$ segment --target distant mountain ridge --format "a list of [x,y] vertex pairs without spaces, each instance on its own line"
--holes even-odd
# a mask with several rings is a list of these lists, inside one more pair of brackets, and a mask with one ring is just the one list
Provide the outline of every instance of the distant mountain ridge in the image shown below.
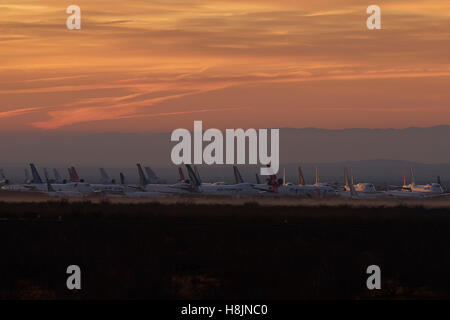
[[[402,129],[369,129],[359,128],[334,130],[313,128],[281,128],[280,133],[280,162],[295,178],[296,166],[300,163],[305,164],[305,176],[315,164],[322,167],[321,171],[324,177],[328,175],[332,178],[340,179],[344,165],[353,167],[355,174],[362,179],[375,177],[382,181],[385,176],[394,180],[399,180],[403,174],[403,170],[411,166],[416,167],[417,178],[434,179],[436,175],[449,176],[450,160],[450,126],[442,125],[431,127],[414,127]],[[170,133],[101,133],[37,132],[28,133],[0,134],[0,167],[12,167],[23,168],[31,161],[42,167],[54,167],[63,168],[69,165],[88,168],[104,167],[109,168],[129,168],[131,175],[134,171],[134,165],[138,162],[154,166],[160,170],[168,169],[168,173],[174,170],[170,158],[170,152],[175,143],[170,142]],[[214,174],[228,176],[228,168],[224,167]],[[205,172],[214,169],[204,167]],[[22,168],[19,175],[23,175]],[[254,179],[254,173],[250,176]]]

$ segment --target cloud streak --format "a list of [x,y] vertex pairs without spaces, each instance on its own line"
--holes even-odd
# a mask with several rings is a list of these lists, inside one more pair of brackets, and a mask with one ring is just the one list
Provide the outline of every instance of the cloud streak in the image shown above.
[[[338,126],[345,124],[350,113],[362,127],[376,120],[380,127],[391,113],[382,110],[369,121],[358,115],[357,107],[365,109],[366,98],[353,93],[350,89],[364,91],[369,80],[373,94],[383,89],[382,81],[391,81],[397,85],[398,90],[389,94],[390,104],[405,104],[411,92],[410,88],[423,88],[436,78],[443,83],[450,82],[450,5],[447,0],[381,1],[383,31],[370,32],[365,27],[366,5],[357,0],[291,1],[222,0],[154,1],[135,0],[120,2],[79,0],[77,4],[82,8],[82,30],[73,33],[65,28],[65,9],[70,3],[58,0],[35,1],[27,0],[4,0],[0,6],[1,49],[0,54],[0,116],[0,120],[14,117],[15,121],[2,121],[0,126],[6,130],[13,128],[54,130],[69,127],[73,128],[114,130],[119,120],[131,126],[141,126],[139,119],[160,117],[158,124],[169,130],[173,125],[173,118],[188,115],[213,101],[214,109],[219,110],[232,103],[256,106],[262,110],[256,125],[269,126],[274,119],[286,124],[297,118],[295,126],[328,126],[335,121]],[[319,98],[302,99],[298,90],[290,90],[294,85],[298,88],[321,87],[319,96],[334,96],[336,106],[352,105],[355,112],[327,117],[320,114]],[[434,124],[450,116],[450,110],[442,115],[427,115],[427,105],[415,105],[432,98],[428,92],[424,91],[411,104],[411,111],[418,123],[409,118],[409,125]],[[269,95],[277,96],[279,101],[287,100],[296,102],[267,105],[260,97]],[[232,123],[237,119],[231,113],[218,116],[215,121]],[[450,98],[448,92],[436,92],[443,106]],[[345,95],[336,92],[336,87],[351,81]],[[255,120],[251,113],[242,115],[242,120],[254,125]],[[398,118],[397,125],[402,127],[404,119]],[[30,104],[38,107],[35,111],[27,108]],[[4,109],[12,105],[17,106],[15,110]]]
[[22,108],[20,109],[15,109],[13,110],[0,112],[0,119],[5,119],[13,117],[15,117],[31,113],[31,112],[35,112],[39,109],[37,108]]

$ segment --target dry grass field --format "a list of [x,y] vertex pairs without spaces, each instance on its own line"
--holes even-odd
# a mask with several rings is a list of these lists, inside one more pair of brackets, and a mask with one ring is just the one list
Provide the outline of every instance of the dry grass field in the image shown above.
[[[39,197],[30,202],[15,201],[0,202],[0,299],[98,299],[102,298],[153,299],[448,299],[450,295],[450,209],[444,205],[369,203],[325,203],[269,201],[262,203],[237,200],[228,204],[224,201],[201,200],[197,201],[175,200],[163,202],[79,201],[48,201]],[[366,287],[366,267],[373,264],[380,265],[382,274],[382,290],[369,291]],[[66,289],[66,267],[74,264],[80,266],[82,273],[82,288],[79,292]]]

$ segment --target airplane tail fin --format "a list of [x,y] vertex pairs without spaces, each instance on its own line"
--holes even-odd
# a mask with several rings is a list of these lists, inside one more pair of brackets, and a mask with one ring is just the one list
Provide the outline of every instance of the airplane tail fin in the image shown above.
[[301,186],[305,185],[305,180],[303,174],[302,169],[299,165],[298,169],[299,185],[303,185]]
[[9,183],[9,181],[4,173],[3,169],[0,169],[0,185],[8,185]]
[[75,167],[72,166],[71,168],[73,180],[73,182],[80,182],[80,179],[78,174],[75,168]]
[[441,177],[439,176],[437,176],[437,183],[440,185],[442,185],[441,181]]
[[196,176],[200,183],[201,184],[202,182],[197,166],[194,165],[194,170],[195,176]]
[[234,173],[235,177],[235,180],[236,184],[243,183],[244,183],[244,181],[237,166],[233,166]]
[[261,184],[261,182],[258,174],[256,172],[256,182],[257,184]]
[[33,178],[33,183],[38,184],[43,184],[43,182],[34,164],[32,163],[30,163],[30,166]]
[[285,185],[286,185],[286,170],[287,169],[283,168],[283,177],[282,184]]
[[25,183],[28,184],[32,182],[32,178],[30,177],[30,173],[28,169],[26,167],[24,171],[25,177]]
[[350,187],[350,192],[352,196],[358,196],[358,195],[355,189],[353,184],[350,184],[349,189]]
[[238,168],[236,166],[236,169],[239,180],[240,183],[244,183],[244,180]]
[[124,174],[121,172],[120,175],[120,181],[121,185],[125,185],[126,183]]
[[55,179],[57,183],[62,183],[62,179],[61,176],[56,168],[54,168],[53,171],[55,178]]
[[234,177],[235,179],[235,184],[238,184],[239,182],[239,181],[236,170],[238,168],[235,166],[233,166]]
[[353,178],[352,174],[351,176],[351,180],[349,184],[349,180],[347,168],[344,168],[344,175],[346,187],[347,190],[350,191],[351,196],[356,196],[358,195],[354,187]]
[[49,177],[48,171],[46,170],[44,170],[44,173],[47,186],[47,191],[50,192],[55,192],[55,191],[52,185],[51,184]]
[[406,186],[407,184],[407,176],[406,169],[404,170],[403,181],[403,186]]
[[69,180],[70,182],[74,182],[73,172],[72,172],[71,168],[68,168]]
[[141,164],[137,164],[138,171],[140,182],[140,186],[145,186],[149,184],[147,177],[146,177],[142,168]]
[[[272,186],[274,192],[277,193],[278,193],[279,185],[276,174],[271,174],[267,180],[268,185]],[[270,168],[270,165],[267,165],[268,168]]]
[[109,176],[104,168],[100,168],[99,170],[101,175],[101,183],[103,184],[107,184],[111,183],[111,180]]
[[180,167],[178,168],[179,176],[178,182],[180,183],[182,183],[186,180],[185,179],[182,168],[183,167]]
[[353,172],[352,168],[350,168],[350,172],[351,186],[354,186],[355,184],[355,179],[353,175]]
[[411,185],[415,185],[415,180],[414,169],[412,168],[410,168],[411,181]]
[[318,184],[320,183],[320,176],[319,169],[317,166],[315,169],[315,183]]
[[46,177],[48,177],[48,179],[50,179],[50,183],[51,182],[53,181],[49,178],[50,177],[49,173],[47,168],[43,168],[45,178]]
[[348,174],[347,168],[344,168],[344,172],[345,186],[348,187],[349,187],[349,183]]
[[148,178],[149,183],[152,184],[158,183],[159,178],[157,176],[153,170],[149,167],[148,166],[144,168]]
[[200,186],[201,184],[201,182],[198,178],[198,177],[193,169],[191,165],[187,164],[186,163],[186,167],[190,178],[191,183],[195,185],[196,186]]

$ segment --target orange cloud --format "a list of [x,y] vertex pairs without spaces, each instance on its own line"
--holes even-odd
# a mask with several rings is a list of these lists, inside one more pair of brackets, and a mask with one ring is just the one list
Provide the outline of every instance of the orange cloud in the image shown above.
[[[342,84],[352,82],[349,86],[364,91],[369,80],[374,94],[385,89],[381,80],[390,81],[399,89],[386,96],[392,105],[410,104],[412,113],[408,121],[413,125],[421,124],[421,118],[429,124],[437,124],[450,117],[450,110],[440,109],[443,114],[427,115],[427,100],[441,99],[439,105],[445,105],[450,98],[448,91],[430,93],[429,83],[438,77],[445,84],[450,76],[450,44],[447,40],[450,27],[450,5],[448,0],[412,1],[393,0],[377,2],[382,10],[382,30],[372,32],[365,29],[366,7],[370,4],[355,0],[296,1],[292,0],[263,1],[249,0],[126,1],[76,1],[82,10],[82,30],[74,32],[65,29],[66,9],[73,2],[64,0],[4,0],[0,6],[0,44],[0,120],[15,116],[15,122],[1,121],[2,130],[13,128],[62,129],[68,127],[74,128],[114,130],[120,120],[132,129],[142,125],[139,118],[170,115],[158,121],[157,125],[168,130],[174,125],[174,118],[188,115],[206,104],[216,111],[230,106],[231,98],[238,108],[247,105],[260,111],[256,123],[253,113],[242,114],[239,120],[250,125],[270,126],[275,121],[281,125],[330,127],[347,125],[349,116],[361,126],[384,126],[391,113],[380,110],[368,120],[357,110],[366,108],[366,97],[350,93],[341,96],[335,89]],[[348,113],[327,115],[319,111],[333,106],[321,106],[321,96],[334,97],[335,106],[347,106]],[[237,118],[231,112],[218,115],[215,121],[233,123]],[[299,88],[321,88],[316,97],[301,90],[291,90],[295,86]],[[406,126],[405,117],[391,120],[389,125]],[[277,96],[279,100],[268,105],[260,97]],[[419,91],[414,101],[409,101],[412,86]],[[17,106],[15,110],[1,110],[12,105]],[[30,111],[29,104],[37,107]]]
[[0,112],[0,119],[10,118],[11,117],[15,117],[37,111],[39,109],[37,108],[22,108],[20,109],[15,109],[13,110]]

